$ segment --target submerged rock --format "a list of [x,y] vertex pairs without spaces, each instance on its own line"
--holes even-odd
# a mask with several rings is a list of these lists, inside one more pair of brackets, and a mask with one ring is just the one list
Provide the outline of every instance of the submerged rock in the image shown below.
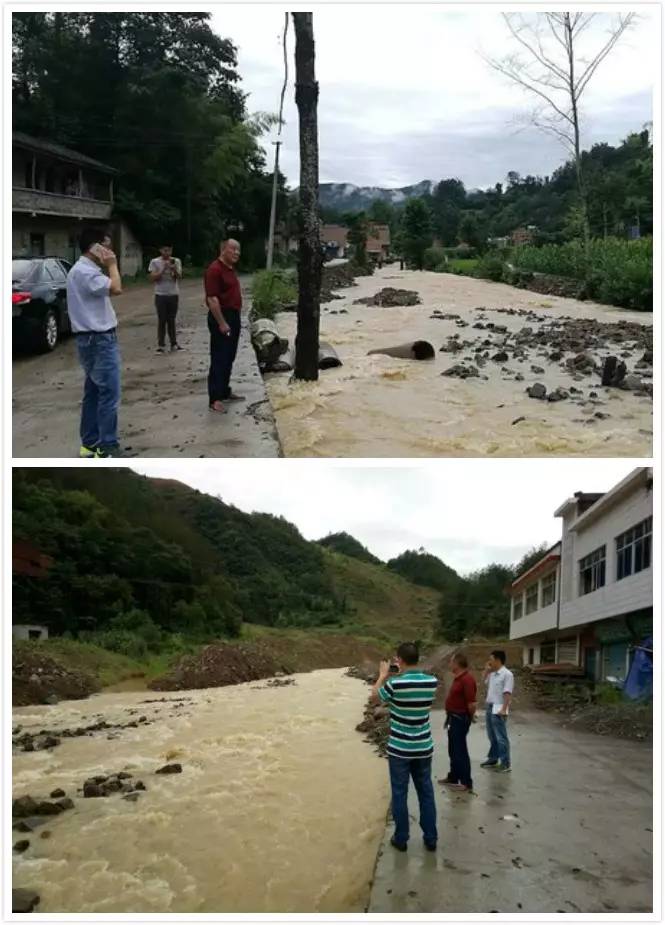
[[30,913],[40,903],[40,897],[38,893],[33,890],[22,888],[12,889],[12,913]]

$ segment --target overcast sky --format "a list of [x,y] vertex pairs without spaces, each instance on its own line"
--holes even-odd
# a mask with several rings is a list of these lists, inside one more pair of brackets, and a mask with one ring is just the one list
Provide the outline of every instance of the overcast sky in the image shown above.
[[347,531],[384,561],[406,550],[423,546],[459,572],[466,573],[494,562],[512,564],[533,546],[558,540],[561,522],[552,516],[555,509],[576,491],[607,491],[640,463],[612,460],[442,460],[431,463],[382,466],[341,465],[324,460],[283,460],[270,462],[251,460],[198,460],[194,463],[170,460],[147,460],[130,466],[145,475],[175,478],[249,512],[256,511],[285,516],[307,539],[316,540],[332,532]]
[[[319,83],[320,182],[343,182],[396,188],[426,179],[461,178],[468,188],[484,187],[504,180],[508,170],[547,176],[566,159],[565,152],[556,141],[532,128],[516,133],[515,118],[532,109],[531,99],[487,66],[480,56],[481,50],[496,58],[514,50],[498,8],[472,7],[457,12],[440,5],[327,5],[314,7],[317,76]],[[583,97],[584,145],[603,140],[615,144],[651,119],[651,92],[658,73],[659,10],[642,6],[639,21],[600,66]],[[281,41],[285,12],[279,5],[218,6],[212,17],[212,28],[238,45],[240,72],[250,111],[277,111],[283,76]],[[298,185],[298,136],[293,84],[293,25],[289,24],[289,59],[290,79],[286,99],[281,166],[291,186]],[[583,54],[602,47],[611,16],[600,13],[587,32]]]

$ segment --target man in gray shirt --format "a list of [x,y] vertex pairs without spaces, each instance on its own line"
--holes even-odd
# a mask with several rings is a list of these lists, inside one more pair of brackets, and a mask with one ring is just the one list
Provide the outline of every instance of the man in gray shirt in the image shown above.
[[120,456],[118,437],[118,409],[120,401],[120,357],[117,340],[117,318],[109,295],[121,294],[122,286],[115,254],[100,243],[105,233],[95,228],[85,228],[78,239],[81,255],[67,276],[67,301],[70,324],[76,340],[79,359],[85,375],[80,427],[81,445],[79,455],[84,458]]
[[158,342],[157,353],[163,354],[165,350],[165,336],[168,328],[171,351],[175,351],[183,349],[177,342],[175,321],[178,309],[179,295],[178,281],[182,276],[182,267],[180,259],[172,257],[172,246],[161,246],[160,251],[160,256],[151,260],[148,270],[151,279],[154,283],[155,304],[158,320]]

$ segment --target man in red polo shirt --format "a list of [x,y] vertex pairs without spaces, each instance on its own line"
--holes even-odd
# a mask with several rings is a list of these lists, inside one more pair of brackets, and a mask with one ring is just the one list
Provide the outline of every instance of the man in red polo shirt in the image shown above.
[[223,401],[244,400],[243,396],[233,393],[230,386],[231,371],[236,356],[240,332],[242,300],[240,284],[235,268],[240,256],[240,245],[236,240],[228,239],[221,243],[219,257],[207,268],[205,276],[205,292],[208,311],[207,321],[210,334],[210,367],[208,377],[209,409],[215,412],[225,412]]
[[458,652],[452,658],[450,664],[453,680],[445,702],[446,715],[446,725],[448,733],[448,749],[450,761],[450,770],[447,777],[440,782],[452,789],[462,791],[472,791],[471,765],[467,744],[467,735],[477,707],[477,689],[476,682],[468,668],[468,662],[464,653]]

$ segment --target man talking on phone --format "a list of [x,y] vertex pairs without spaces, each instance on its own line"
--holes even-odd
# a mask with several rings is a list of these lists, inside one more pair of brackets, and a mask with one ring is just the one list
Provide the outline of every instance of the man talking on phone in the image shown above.
[[219,413],[225,412],[224,402],[245,399],[231,390],[230,381],[233,364],[236,356],[241,326],[242,297],[240,284],[235,268],[240,256],[240,246],[237,240],[227,239],[221,243],[219,256],[210,265],[206,271],[204,284],[208,314],[207,321],[210,334],[210,365],[208,379],[209,410]]
[[88,458],[121,456],[118,439],[118,409],[120,401],[120,357],[117,338],[117,319],[110,296],[122,294],[122,285],[115,254],[101,244],[105,233],[96,228],[85,228],[78,237],[81,255],[68,274],[66,287],[69,319],[76,341],[79,360],[85,376],[80,425],[80,457]]
[[430,851],[436,851],[437,839],[436,808],[431,774],[433,745],[430,723],[430,710],[436,694],[438,678],[418,669],[419,654],[417,644],[407,642],[400,645],[392,662],[382,661],[379,667],[379,674],[372,691],[372,699],[390,705],[390,730],[387,748],[392,796],[392,813],[396,828],[390,842],[394,848],[403,852],[407,850],[409,835],[409,816],[407,803],[409,780],[413,780],[420,808],[420,824],[425,848]]

